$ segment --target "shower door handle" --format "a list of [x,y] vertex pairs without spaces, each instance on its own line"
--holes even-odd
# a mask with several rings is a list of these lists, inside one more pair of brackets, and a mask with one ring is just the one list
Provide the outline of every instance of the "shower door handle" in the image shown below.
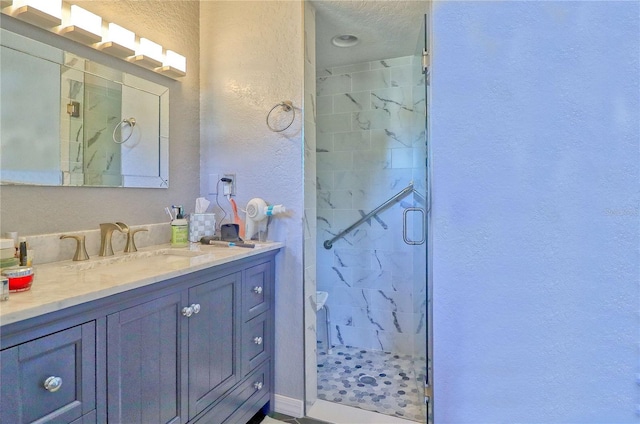
[[[424,208],[413,207],[409,207],[404,210],[403,215],[403,239],[406,244],[411,245],[420,245],[425,243],[426,239],[425,213]],[[409,239],[407,232],[407,217],[409,212],[419,212],[421,215],[420,223],[421,227],[421,240],[413,240]]]

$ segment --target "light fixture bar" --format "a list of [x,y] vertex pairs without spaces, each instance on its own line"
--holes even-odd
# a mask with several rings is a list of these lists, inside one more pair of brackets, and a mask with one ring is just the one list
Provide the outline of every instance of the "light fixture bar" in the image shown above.
[[61,25],[61,21],[62,0],[13,0],[12,10],[10,14],[14,17],[32,24],[45,28],[50,28]]
[[75,4],[60,0],[0,0],[1,13],[8,15],[45,29],[114,56],[127,60],[132,63],[174,79],[186,76],[186,57],[171,50],[164,50],[161,45],[143,37],[137,37],[135,33],[112,22],[103,22],[103,18]]
[[135,33],[120,26],[114,23],[109,23],[106,37],[102,37],[104,41],[98,45],[98,49],[109,54],[122,58],[126,58],[135,54]]
[[66,24],[58,33],[79,42],[86,44],[93,44],[102,41],[102,18],[76,5],[71,5],[68,16],[64,16],[63,22]]
[[163,66],[155,69],[158,72],[173,78],[182,77],[186,76],[186,58],[183,56],[171,50],[167,50],[164,57]]
[[139,41],[138,48],[134,57],[129,59],[131,61],[142,66],[152,69],[162,66],[162,50],[163,50],[162,46],[146,38],[141,37]]

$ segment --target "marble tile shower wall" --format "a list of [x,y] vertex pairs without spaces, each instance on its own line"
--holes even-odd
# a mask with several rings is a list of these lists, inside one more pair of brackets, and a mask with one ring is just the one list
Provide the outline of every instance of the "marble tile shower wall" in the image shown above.
[[414,339],[419,325],[424,325],[422,302],[423,291],[414,298],[412,272],[414,268],[413,251],[402,240],[402,208],[415,205],[412,195],[362,225],[344,238],[335,242],[331,251],[321,245],[412,182],[423,190],[426,168],[424,80],[413,57],[409,56],[328,69],[318,69],[317,81],[317,217],[318,221],[317,260],[317,288],[328,292],[333,332],[332,343],[411,354],[415,352]]

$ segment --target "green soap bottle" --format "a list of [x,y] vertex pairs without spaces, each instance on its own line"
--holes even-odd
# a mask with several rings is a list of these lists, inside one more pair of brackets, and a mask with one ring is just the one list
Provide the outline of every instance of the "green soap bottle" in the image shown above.
[[171,206],[177,210],[177,214],[175,219],[171,221],[171,247],[185,247],[189,245],[188,235],[188,221],[184,219],[183,210],[183,206]]

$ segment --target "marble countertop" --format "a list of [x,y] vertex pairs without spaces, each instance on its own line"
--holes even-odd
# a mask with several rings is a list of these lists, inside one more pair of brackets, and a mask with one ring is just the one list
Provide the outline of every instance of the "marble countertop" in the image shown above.
[[120,253],[110,257],[97,257],[81,262],[66,261],[34,266],[34,280],[30,290],[22,292],[11,292],[8,301],[0,302],[0,325],[5,325],[137,288],[262,253],[283,247],[283,243],[275,242],[257,243],[255,248],[216,246],[193,244],[186,248],[172,248],[168,245],[162,245],[141,249],[137,252],[128,254]]

